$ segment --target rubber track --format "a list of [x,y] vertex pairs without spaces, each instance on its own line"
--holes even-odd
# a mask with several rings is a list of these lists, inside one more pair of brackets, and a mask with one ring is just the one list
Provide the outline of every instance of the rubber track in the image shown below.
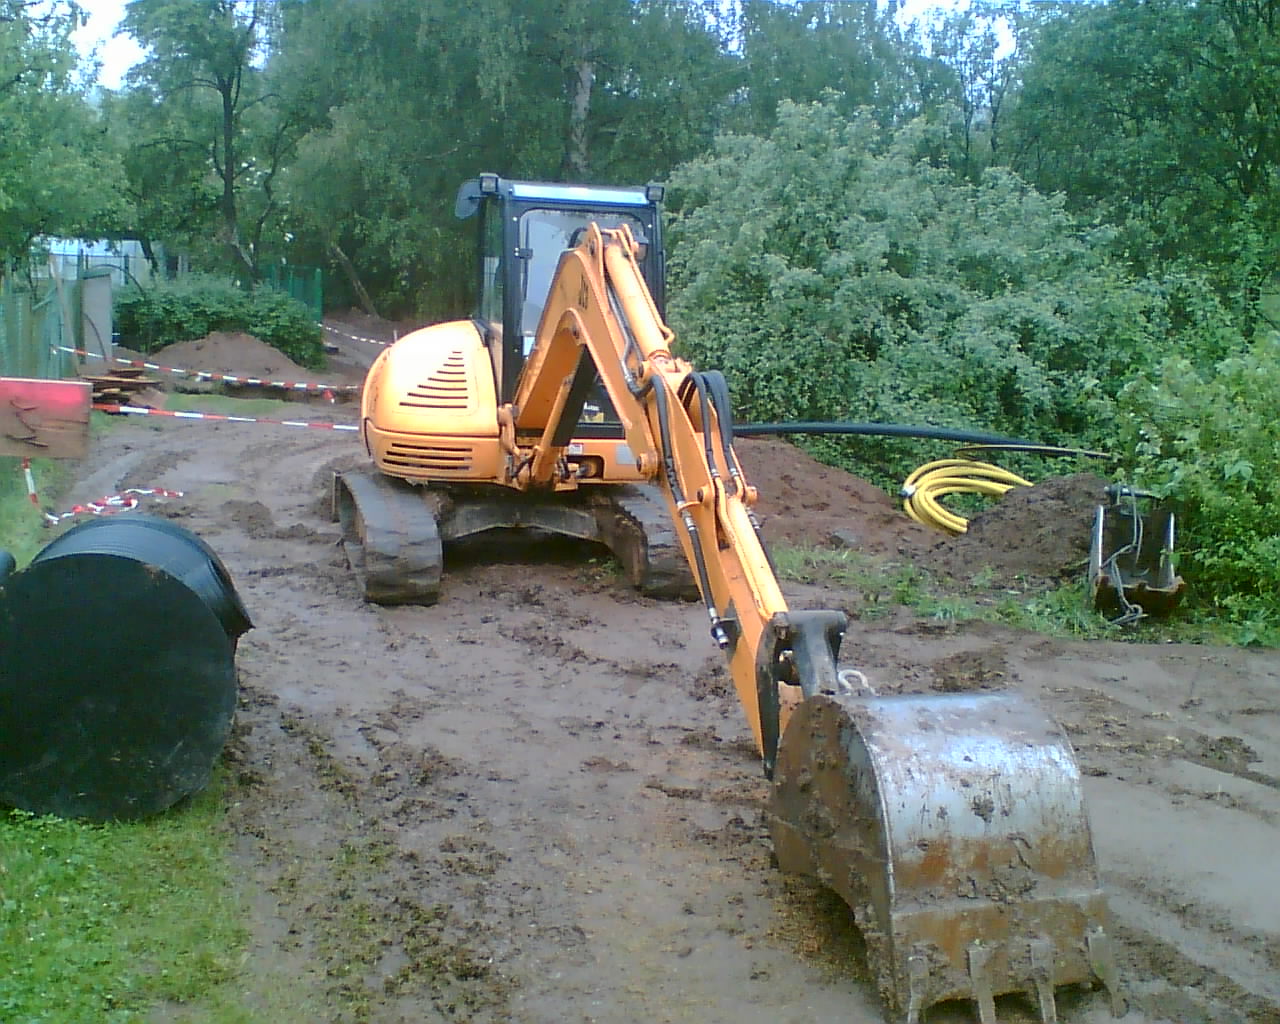
[[439,596],[444,555],[436,518],[421,489],[374,471],[352,471],[334,477],[333,516],[342,526],[342,543],[351,566],[361,580],[366,601],[379,604],[434,604]]
[[663,599],[696,599],[698,595],[693,576],[675,530],[666,501],[659,488],[652,485],[621,485],[609,488],[601,497],[607,506],[598,510],[604,541],[623,565],[630,582],[648,596]]

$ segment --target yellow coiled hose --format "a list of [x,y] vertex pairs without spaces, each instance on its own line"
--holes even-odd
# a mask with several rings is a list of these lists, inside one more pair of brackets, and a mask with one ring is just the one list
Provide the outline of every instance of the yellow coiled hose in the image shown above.
[[973,493],[999,498],[1015,486],[1031,487],[1031,483],[1020,476],[991,464],[965,459],[945,459],[928,463],[915,470],[904,483],[900,492],[907,515],[920,524],[955,535],[967,532],[968,520],[943,507],[939,499],[945,495],[955,493]]

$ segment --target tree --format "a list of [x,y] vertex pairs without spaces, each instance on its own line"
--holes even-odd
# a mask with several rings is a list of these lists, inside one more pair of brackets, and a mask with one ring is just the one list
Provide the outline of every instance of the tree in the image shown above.
[[917,45],[922,54],[913,61],[923,101],[923,111],[930,114],[949,107],[958,112],[959,120],[955,137],[957,145],[952,164],[956,171],[972,181],[987,167],[1004,163],[1001,143],[1005,116],[1017,93],[1032,18],[1010,4],[972,0],[967,8],[938,9],[923,29],[914,25],[908,37],[914,41],[919,34],[924,40]]
[[107,235],[127,208],[118,191],[122,176],[118,157],[107,144],[98,115],[86,101],[83,86],[74,79],[75,53],[69,36],[81,19],[80,9],[71,3],[36,4],[25,0],[0,0],[0,262],[25,257],[35,239],[45,234],[78,237]]
[[849,114],[863,107],[874,111],[881,125],[889,125],[919,112],[919,99],[908,69],[915,52],[895,21],[897,3],[843,3],[830,0],[805,0],[784,4],[763,0],[742,0],[739,43],[742,87],[731,99],[725,125],[729,130],[753,133],[767,131],[776,118],[778,106],[784,99],[806,104],[831,93],[842,110]]
[[[714,23],[704,19],[706,4],[615,0],[487,0],[461,5],[435,0],[312,0],[287,6],[282,46],[267,69],[291,108],[302,111],[312,124],[288,173],[287,226],[306,250],[339,264],[357,296],[363,288],[380,309],[453,317],[465,309],[472,281],[459,267],[457,252],[470,249],[472,225],[454,221],[451,198],[461,181],[485,169],[520,178],[632,183],[653,180],[703,148],[712,136],[714,112],[729,83]],[[340,54],[331,47],[335,36],[346,42]]]
[[148,89],[155,104],[166,112],[161,128],[146,145],[184,164],[193,149],[202,153],[218,185],[219,240],[232,257],[238,272],[255,281],[266,227],[277,212],[276,180],[296,138],[293,119],[272,105],[276,96],[265,88],[261,65],[266,57],[267,15],[273,7],[265,0],[131,0],[122,26],[150,51],[146,60],[129,74],[131,86]]
[[1044,26],[1026,71],[1023,95],[1011,126],[1014,166],[1044,190],[1064,192],[1074,209],[1098,208],[1103,216],[1124,228],[1121,243],[1139,269],[1188,258],[1215,265],[1221,289],[1246,313],[1255,308],[1259,287],[1280,260],[1280,60],[1280,0],[1114,0],[1106,4],[1075,5]]

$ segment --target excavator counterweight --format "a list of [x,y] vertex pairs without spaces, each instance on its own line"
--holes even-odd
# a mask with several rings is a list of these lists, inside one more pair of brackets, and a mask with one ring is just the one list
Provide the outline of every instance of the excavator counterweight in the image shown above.
[[712,641],[724,652],[742,709],[774,786],[766,813],[781,868],[814,876],[842,894],[864,936],[881,994],[894,1017],[917,1024],[932,1004],[959,998],[974,1000],[982,1024],[994,1024],[996,995],[1028,992],[1045,1024],[1057,1021],[1055,987],[1097,981],[1116,993],[1106,916],[1074,755],[1062,730],[1025,698],[1010,693],[877,697],[855,667],[842,667],[843,613],[789,609],[758,531],[756,496],[734,452],[728,386],[718,371],[697,371],[673,353],[674,336],[664,322],[660,187],[606,188],[509,181],[487,174],[463,185],[456,204],[460,217],[479,213],[479,301],[473,319],[424,328],[383,352],[369,372],[362,399],[362,430],[373,468],[337,475],[333,503],[351,563],[362,575],[369,601],[432,603],[440,591],[442,546],[496,528],[559,533],[608,544],[631,582],[652,592],[701,597]]

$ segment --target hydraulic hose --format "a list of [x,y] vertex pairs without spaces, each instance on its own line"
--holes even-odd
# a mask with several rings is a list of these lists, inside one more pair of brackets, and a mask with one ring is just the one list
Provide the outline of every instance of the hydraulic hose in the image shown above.
[[964,459],[944,459],[928,463],[915,470],[904,483],[900,493],[906,514],[920,524],[955,535],[967,532],[968,520],[944,507],[939,500],[944,495],[956,493],[971,493],[994,497],[1002,496],[1015,486],[1031,487],[1031,482],[1018,475],[991,464]]

